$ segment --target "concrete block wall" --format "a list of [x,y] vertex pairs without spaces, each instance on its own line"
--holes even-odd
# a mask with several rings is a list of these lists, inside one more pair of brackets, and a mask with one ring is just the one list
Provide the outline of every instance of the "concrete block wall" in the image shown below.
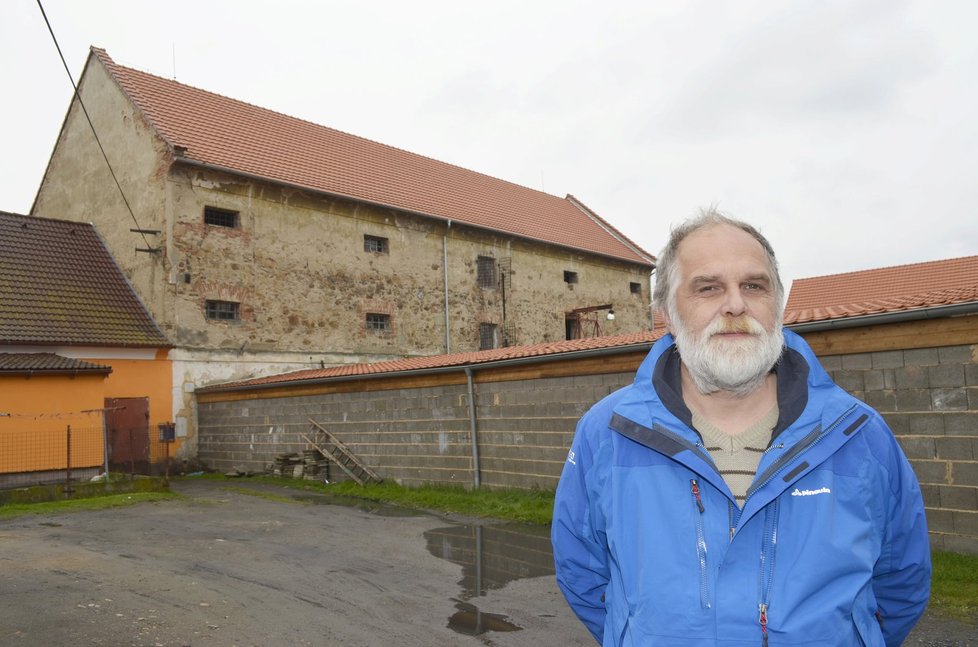
[[[201,434],[199,457],[204,464],[220,470],[234,468],[264,471],[279,453],[300,452],[309,446],[300,434],[309,430],[312,417],[347,445],[364,463],[385,478],[407,485],[426,483],[458,484],[470,488],[474,483],[472,444],[466,384],[457,377],[453,382],[434,386],[258,399],[198,403]],[[881,412],[904,449],[921,483],[934,548],[978,555],[978,344],[937,348],[822,356],[823,365],[840,385]],[[597,400],[634,379],[632,370],[603,374],[590,371],[583,375],[475,381],[476,421],[481,486],[553,489],[556,485],[578,418]]]
[[[198,422],[201,432],[197,458],[204,464],[219,471],[239,470],[260,473],[268,470],[279,453],[298,453],[311,447],[302,434],[314,435],[309,419],[314,419],[349,448],[367,466],[384,478],[406,485],[430,483],[474,485],[472,437],[466,384],[430,387],[204,403],[200,405]],[[633,379],[631,373],[478,383],[474,385],[477,408],[477,436],[481,486],[555,489],[578,419],[592,403]],[[345,479],[338,467],[330,467],[331,480]]]
[[906,453],[920,482],[925,502],[933,548],[959,552],[978,553],[978,345],[957,345],[948,347],[863,353],[822,357],[821,362],[837,383],[881,412]]

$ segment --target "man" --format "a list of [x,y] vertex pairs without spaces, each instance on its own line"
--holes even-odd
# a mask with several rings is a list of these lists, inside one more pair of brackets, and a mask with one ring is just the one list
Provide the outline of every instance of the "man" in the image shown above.
[[928,537],[919,486],[903,453],[879,414],[835,385],[801,337],[782,329],[784,291],[771,245],[754,227],[709,210],[675,230],[659,258],[654,299],[671,332],[654,345],[632,384],[601,400],[581,419],[557,489],[552,534],[558,584],[576,614],[603,646],[899,646],[922,613],[929,596],[930,566]]

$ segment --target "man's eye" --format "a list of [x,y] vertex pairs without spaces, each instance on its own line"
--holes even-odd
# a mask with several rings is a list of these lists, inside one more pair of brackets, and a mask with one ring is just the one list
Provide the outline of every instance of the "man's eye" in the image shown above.
[[764,290],[764,286],[760,284],[754,283],[749,283],[744,285],[745,289],[752,291],[760,291]]

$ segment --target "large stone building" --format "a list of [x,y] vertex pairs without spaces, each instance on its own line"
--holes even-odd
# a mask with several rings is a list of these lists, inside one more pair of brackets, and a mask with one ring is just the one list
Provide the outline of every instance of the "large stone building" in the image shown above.
[[191,452],[194,447],[193,391],[198,385],[304,368],[537,343],[593,335],[640,331],[650,327],[649,280],[655,259],[573,197],[560,198],[115,64],[104,51],[92,48],[78,90],[92,124],[73,99],[31,213],[94,223],[173,346],[174,419]]

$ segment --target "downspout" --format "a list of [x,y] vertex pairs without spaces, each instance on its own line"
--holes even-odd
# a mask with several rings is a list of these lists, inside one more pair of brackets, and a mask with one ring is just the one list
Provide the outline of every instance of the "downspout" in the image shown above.
[[444,289],[444,310],[445,332],[445,354],[451,354],[450,339],[449,296],[449,290],[448,283],[449,279],[448,272],[448,256],[447,247],[448,235],[452,222],[449,218],[443,239],[443,273],[444,277],[443,281]]
[[480,466],[477,439],[477,429],[476,404],[474,396],[473,381],[473,372],[471,367],[465,367],[464,371],[467,379],[467,389],[470,419],[470,430],[472,446],[473,471],[474,485],[476,488],[480,487],[481,480],[480,475]]

